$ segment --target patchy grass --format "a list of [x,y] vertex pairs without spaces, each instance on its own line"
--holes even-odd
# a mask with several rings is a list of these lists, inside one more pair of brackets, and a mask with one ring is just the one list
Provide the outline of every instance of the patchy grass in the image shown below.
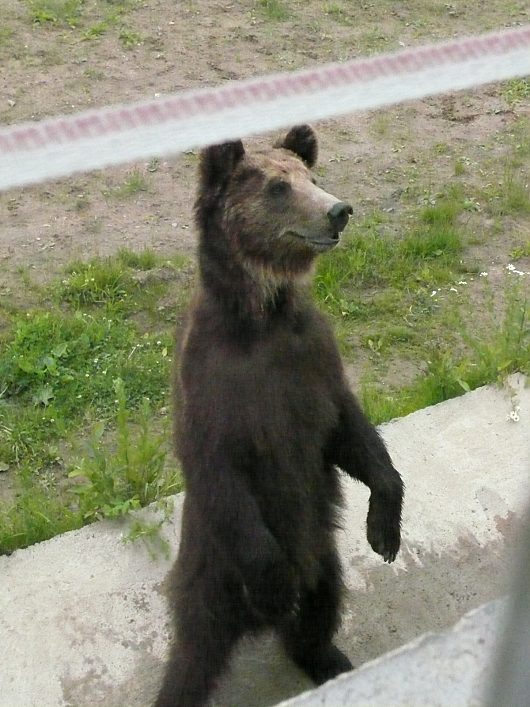
[[29,8],[30,16],[33,22],[39,24],[44,24],[48,23],[60,25],[66,25],[72,27],[76,27],[79,23],[83,10],[84,0],[28,0],[27,4]]
[[85,0],[25,0],[31,21],[37,25],[60,29],[66,27],[78,31],[83,41],[91,41],[98,40],[112,30],[116,38],[124,48],[131,49],[145,42],[145,38],[141,34],[125,25],[124,17],[138,4],[136,0],[99,0],[95,2],[89,2]]
[[410,384],[398,389],[384,390],[374,381],[365,381],[362,390],[362,401],[364,409],[372,421],[377,424],[386,421],[463,394],[480,386],[504,379],[508,374],[518,371],[530,375],[530,315],[528,298],[520,283],[507,283],[504,312],[501,321],[490,299],[489,317],[484,321],[480,333],[475,330],[475,319],[472,312],[468,312],[467,319],[455,311],[453,320],[460,342],[464,345],[462,353],[452,353],[451,349],[439,346],[433,346],[426,361],[426,371]]
[[288,19],[291,14],[287,5],[280,0],[257,0],[257,5],[267,19],[277,21],[283,21]]
[[144,38],[138,33],[130,29],[123,27],[119,33],[119,39],[124,48],[131,49],[142,44],[144,42]]
[[0,49],[9,46],[14,36],[13,30],[9,27],[0,27]]
[[[58,495],[55,488],[47,487],[25,467],[21,475],[21,489],[17,499],[12,505],[0,503],[0,555],[79,527],[96,519],[121,517],[134,510],[182,490],[182,479],[172,460],[168,459],[168,429],[158,432],[152,429],[153,415],[150,401],[144,397],[138,416],[133,417],[128,409],[128,396],[122,380],[117,378],[112,386],[116,397],[115,442],[104,441],[105,423],[101,421],[95,424],[84,454],[67,475],[73,482]],[[147,525],[137,521],[132,526],[130,539],[142,539],[151,545],[160,543],[156,525]]]
[[507,103],[511,105],[522,102],[530,97],[530,78],[516,78],[506,82],[503,87],[502,94]]
[[104,190],[104,196],[108,198],[114,198],[122,200],[128,199],[139,194],[139,193],[148,191],[148,184],[143,174],[137,169],[130,172],[122,184]]
[[[167,455],[169,431],[165,425],[173,341],[173,310],[169,322],[161,303],[175,289],[174,305],[177,316],[188,300],[189,280],[182,275],[189,262],[181,256],[167,261],[147,250],[136,253],[123,249],[115,257],[71,264],[65,278],[36,290],[43,307],[20,311],[15,308],[0,310],[2,323],[0,357],[0,469],[14,474],[18,494],[11,504],[0,502],[0,552],[6,552],[78,526],[95,518],[119,515],[180,489],[180,479]],[[85,438],[87,428],[93,428],[87,452],[79,455],[77,440]],[[34,286],[24,270],[28,292]],[[163,424],[159,432],[152,426]]]
[[504,216],[510,214],[530,214],[530,188],[524,177],[515,173],[510,169],[506,169],[500,183],[494,188],[489,191],[489,209],[492,214],[496,216]]
[[[415,293],[422,296],[428,291],[451,282],[455,279],[455,272],[463,270],[459,258],[463,248],[463,238],[462,227],[456,221],[464,209],[464,202],[452,190],[448,190],[449,196],[443,196],[436,204],[427,206],[420,210],[401,238],[390,235],[386,215],[376,211],[359,224],[352,224],[345,234],[342,246],[320,260],[315,281],[315,293],[318,300],[333,316],[351,319],[367,319],[387,311],[396,315],[400,307],[400,300],[405,309],[409,307],[411,298]],[[366,297],[367,288],[371,288],[370,297]]]
[[3,392],[0,420],[5,432],[0,437],[0,458],[7,464],[35,460],[44,453],[44,460],[50,456],[45,450],[49,441],[57,439],[76,422],[88,416],[96,417],[108,414],[114,403],[113,380],[120,378],[125,382],[130,406],[137,407],[145,395],[158,404],[165,399],[168,384],[171,337],[168,333],[140,334],[133,323],[118,316],[112,319],[102,314],[89,314],[84,312],[36,311],[15,319],[15,331],[0,355],[0,387]]

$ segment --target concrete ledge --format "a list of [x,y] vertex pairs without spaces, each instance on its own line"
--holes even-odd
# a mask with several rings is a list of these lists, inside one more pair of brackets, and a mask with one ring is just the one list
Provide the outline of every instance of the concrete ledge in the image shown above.
[[496,600],[466,614],[451,631],[440,634],[427,634],[412,642],[363,666],[358,670],[340,677],[319,688],[288,701],[282,702],[280,707],[347,707],[368,705],[372,707],[467,707],[483,705],[490,686],[492,665],[498,643],[499,628],[504,624],[505,600]]
[[[394,565],[385,565],[370,549],[364,536],[368,493],[362,486],[345,479],[344,531],[338,535],[347,583],[343,626],[337,640],[358,666],[427,632],[446,630],[468,611],[505,593],[511,549],[528,492],[530,393],[522,376],[514,376],[503,390],[490,386],[382,426],[382,432],[407,485],[402,552]],[[155,694],[161,677],[169,632],[164,580],[178,547],[182,497],[176,497],[173,517],[162,531],[171,544],[171,557],[152,559],[143,544],[123,544],[128,522],[101,522],[0,559],[0,638],[1,644],[0,707],[89,707],[147,707]],[[243,642],[231,670],[214,697],[215,705],[226,707],[255,707],[274,704],[311,688],[311,683],[292,666],[273,637]],[[520,406],[518,423],[508,418],[515,404]],[[157,513],[147,508],[147,517]]]

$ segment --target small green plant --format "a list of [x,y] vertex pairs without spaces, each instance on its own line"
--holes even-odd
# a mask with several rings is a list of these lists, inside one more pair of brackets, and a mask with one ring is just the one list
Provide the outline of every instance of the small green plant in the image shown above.
[[124,47],[127,49],[131,49],[143,43],[144,39],[140,34],[131,30],[124,28],[123,27],[119,34],[119,39]]
[[278,21],[282,21],[288,19],[290,14],[289,10],[285,4],[280,0],[258,0],[258,5],[268,19]]
[[167,472],[165,465],[168,448],[168,434],[153,434],[150,428],[152,417],[150,401],[146,398],[142,399],[136,430],[132,431],[124,384],[121,379],[116,379],[113,386],[116,397],[116,447],[113,454],[103,442],[105,425],[102,421],[96,424],[90,441],[88,454],[68,476],[84,480],[72,489],[79,499],[79,506],[85,521],[103,517],[116,517],[121,516],[181,489],[181,481],[175,471]]
[[76,27],[80,20],[83,8],[84,0],[28,0],[29,8],[31,17],[34,23],[39,24],[58,24]]
[[140,251],[135,251],[125,248],[118,249],[117,259],[120,263],[129,268],[146,271],[155,268],[161,261],[154,251],[146,248]]
[[497,185],[489,188],[486,192],[487,204],[491,213],[496,216],[503,216],[511,214],[530,214],[530,191],[524,177],[522,177],[507,164],[504,171],[503,177]]
[[155,523],[151,523],[136,519],[133,522],[128,533],[124,538],[124,543],[129,543],[142,542],[147,549],[152,559],[156,559],[160,552],[168,560],[170,552],[170,544],[161,536],[161,529],[164,522],[167,517]]
[[516,260],[527,257],[530,257],[530,238],[524,245],[514,248],[510,253],[510,257]]
[[97,69],[91,68],[87,68],[83,73],[88,79],[96,81],[102,81],[105,77],[105,73]]
[[91,40],[98,39],[102,36],[108,31],[109,27],[109,23],[106,21],[102,21],[93,25],[87,29],[83,33],[83,39],[87,40]]
[[530,78],[526,78],[518,78],[507,81],[504,85],[502,92],[503,97],[510,106],[530,98]]
[[118,259],[97,259],[85,263],[80,261],[71,265],[71,270],[57,288],[57,293],[60,300],[71,303],[77,307],[88,305],[98,305],[122,302],[132,295],[137,287],[133,280],[129,271]]
[[143,191],[148,191],[148,185],[145,178],[138,169],[136,169],[129,173],[122,184],[104,191],[104,196],[120,199],[127,199],[132,197]]
[[455,176],[463,176],[466,172],[466,162],[462,159],[458,159],[455,163],[454,168],[454,172]]
[[8,27],[0,27],[0,48],[6,47],[10,42],[14,35],[14,33],[12,29]]

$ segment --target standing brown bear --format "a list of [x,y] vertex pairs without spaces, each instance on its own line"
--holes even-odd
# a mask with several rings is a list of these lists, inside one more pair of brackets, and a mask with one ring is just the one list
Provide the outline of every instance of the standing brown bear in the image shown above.
[[240,140],[204,149],[201,156],[196,218],[199,234],[200,289],[184,339],[180,381],[182,401],[177,437],[186,483],[180,550],[172,581],[175,639],[156,707],[196,707],[204,704],[242,634],[274,626],[294,662],[319,684],[352,667],[349,659],[331,643],[339,622],[341,571],[334,538],[341,498],[338,468],[367,485],[371,491],[367,521],[367,536],[372,548],[390,563],[399,551],[403,484],[375,428],[368,422],[348,388],[332,330],[308,298],[305,288],[315,255],[335,247],[353,209],[316,186],[310,171],[317,159],[317,137],[309,126],[294,127],[273,149],[247,153]]

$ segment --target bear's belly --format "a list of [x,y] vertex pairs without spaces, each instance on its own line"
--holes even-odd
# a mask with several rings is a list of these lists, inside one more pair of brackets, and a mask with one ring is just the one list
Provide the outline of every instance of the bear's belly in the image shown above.
[[341,500],[340,485],[337,470],[325,460],[325,448],[338,421],[338,411],[324,386],[301,390],[295,386],[285,385],[281,391],[272,383],[267,393],[262,393],[260,408],[266,403],[271,415],[261,419],[261,423],[256,426],[251,413],[246,417],[249,422],[247,433],[252,436],[251,442],[254,450],[247,473],[254,496],[258,501],[264,522],[308,582],[316,572],[319,558],[329,550]]

